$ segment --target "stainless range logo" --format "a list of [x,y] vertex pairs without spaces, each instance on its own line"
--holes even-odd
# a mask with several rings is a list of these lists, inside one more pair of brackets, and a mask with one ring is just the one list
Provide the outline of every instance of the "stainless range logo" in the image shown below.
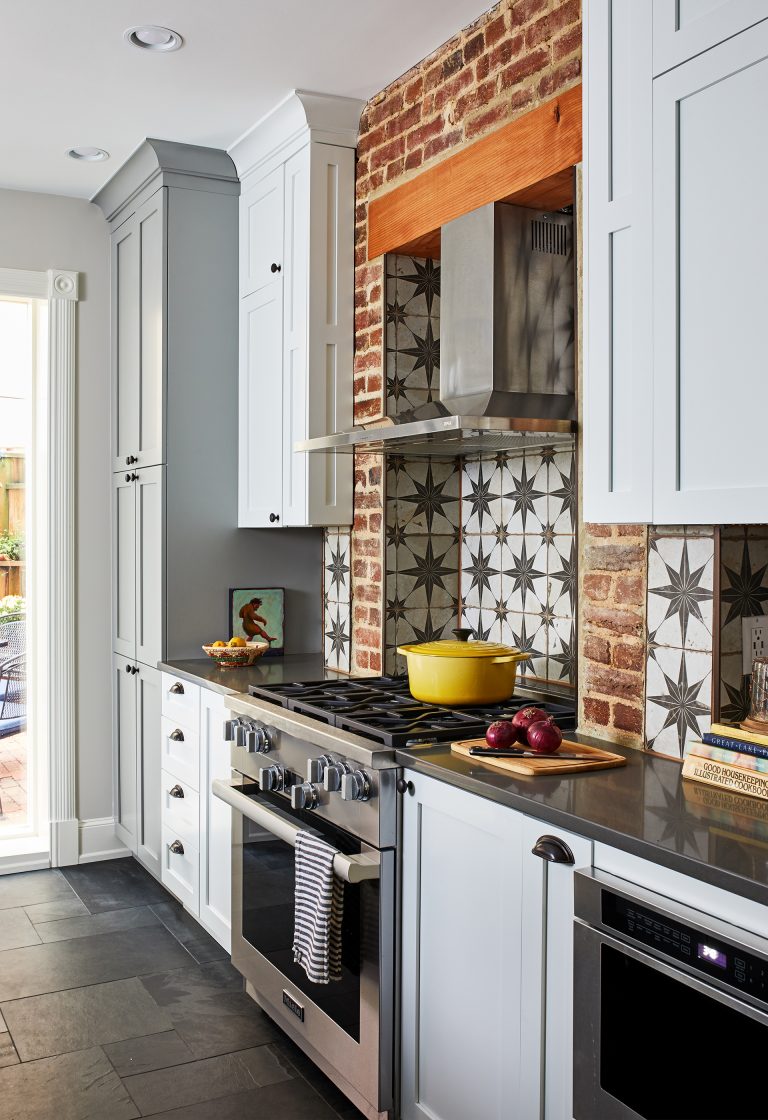
[[300,1004],[290,995],[288,991],[283,990],[282,997],[282,1002],[299,1020],[303,1022],[305,1017],[305,1008]]

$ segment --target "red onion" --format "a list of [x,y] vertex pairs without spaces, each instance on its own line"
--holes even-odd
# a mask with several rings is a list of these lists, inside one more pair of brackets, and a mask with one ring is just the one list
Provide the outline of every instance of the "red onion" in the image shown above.
[[486,731],[485,739],[488,746],[497,749],[503,749],[510,746],[516,741],[518,734],[517,730],[510,721],[504,720],[493,722]]
[[534,706],[528,706],[517,711],[512,719],[512,724],[517,730],[517,734],[518,740],[525,745],[527,741],[526,733],[529,726],[534,723],[548,719],[547,714],[541,709]]
[[562,733],[552,718],[532,723],[527,730],[527,738],[530,749],[540,754],[553,754],[557,752],[562,742]]

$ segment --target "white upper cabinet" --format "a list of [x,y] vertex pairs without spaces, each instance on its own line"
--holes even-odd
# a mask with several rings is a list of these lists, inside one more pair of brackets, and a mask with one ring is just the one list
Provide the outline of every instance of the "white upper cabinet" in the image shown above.
[[585,0],[585,61],[584,512],[586,521],[670,523],[764,522],[768,505],[768,465],[761,446],[768,385],[764,376],[764,273],[768,236],[763,224],[738,215],[748,201],[759,197],[768,172],[768,155],[760,142],[768,96],[768,3],[743,0],[656,0],[652,6],[628,0]]
[[654,448],[655,452],[654,517],[658,523],[765,521],[768,508],[768,459],[765,454],[765,418],[768,407],[768,380],[765,376],[765,263],[768,258],[768,226],[751,216],[749,200],[758,198],[768,178],[768,148],[761,142],[768,103],[768,22],[764,22],[658,78],[654,84]]
[[352,523],[352,457],[329,454],[319,463],[293,450],[296,442],[349,427],[352,423],[354,302],[354,160],[361,101],[296,91],[230,151],[243,182],[240,203],[240,393],[239,416],[239,526],[244,527],[281,527]]
[[765,0],[653,0],[653,72],[655,76],[671,69],[763,20],[768,19],[768,7]]
[[133,466],[153,466],[165,462],[164,431],[166,236],[167,191],[161,187],[112,233],[112,302],[113,430],[113,472]]
[[651,26],[649,5],[631,0],[584,0],[584,364],[583,387],[584,478],[583,503],[585,521],[642,522],[652,520],[652,491],[651,204]]

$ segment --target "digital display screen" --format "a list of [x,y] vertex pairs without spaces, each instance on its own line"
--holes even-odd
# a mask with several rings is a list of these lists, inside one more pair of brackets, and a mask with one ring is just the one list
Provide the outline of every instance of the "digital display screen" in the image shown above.
[[726,955],[715,947],[702,943],[697,943],[697,953],[698,959],[712,964],[721,969],[726,969],[728,965],[728,960]]

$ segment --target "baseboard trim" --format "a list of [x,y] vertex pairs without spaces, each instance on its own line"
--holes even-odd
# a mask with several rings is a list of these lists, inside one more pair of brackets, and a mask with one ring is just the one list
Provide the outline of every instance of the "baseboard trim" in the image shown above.
[[50,868],[50,858],[48,852],[34,851],[30,852],[6,855],[0,856],[0,876],[32,871]]
[[118,838],[116,832],[116,817],[87,819],[79,821],[79,864],[87,863],[131,856],[131,852]]

